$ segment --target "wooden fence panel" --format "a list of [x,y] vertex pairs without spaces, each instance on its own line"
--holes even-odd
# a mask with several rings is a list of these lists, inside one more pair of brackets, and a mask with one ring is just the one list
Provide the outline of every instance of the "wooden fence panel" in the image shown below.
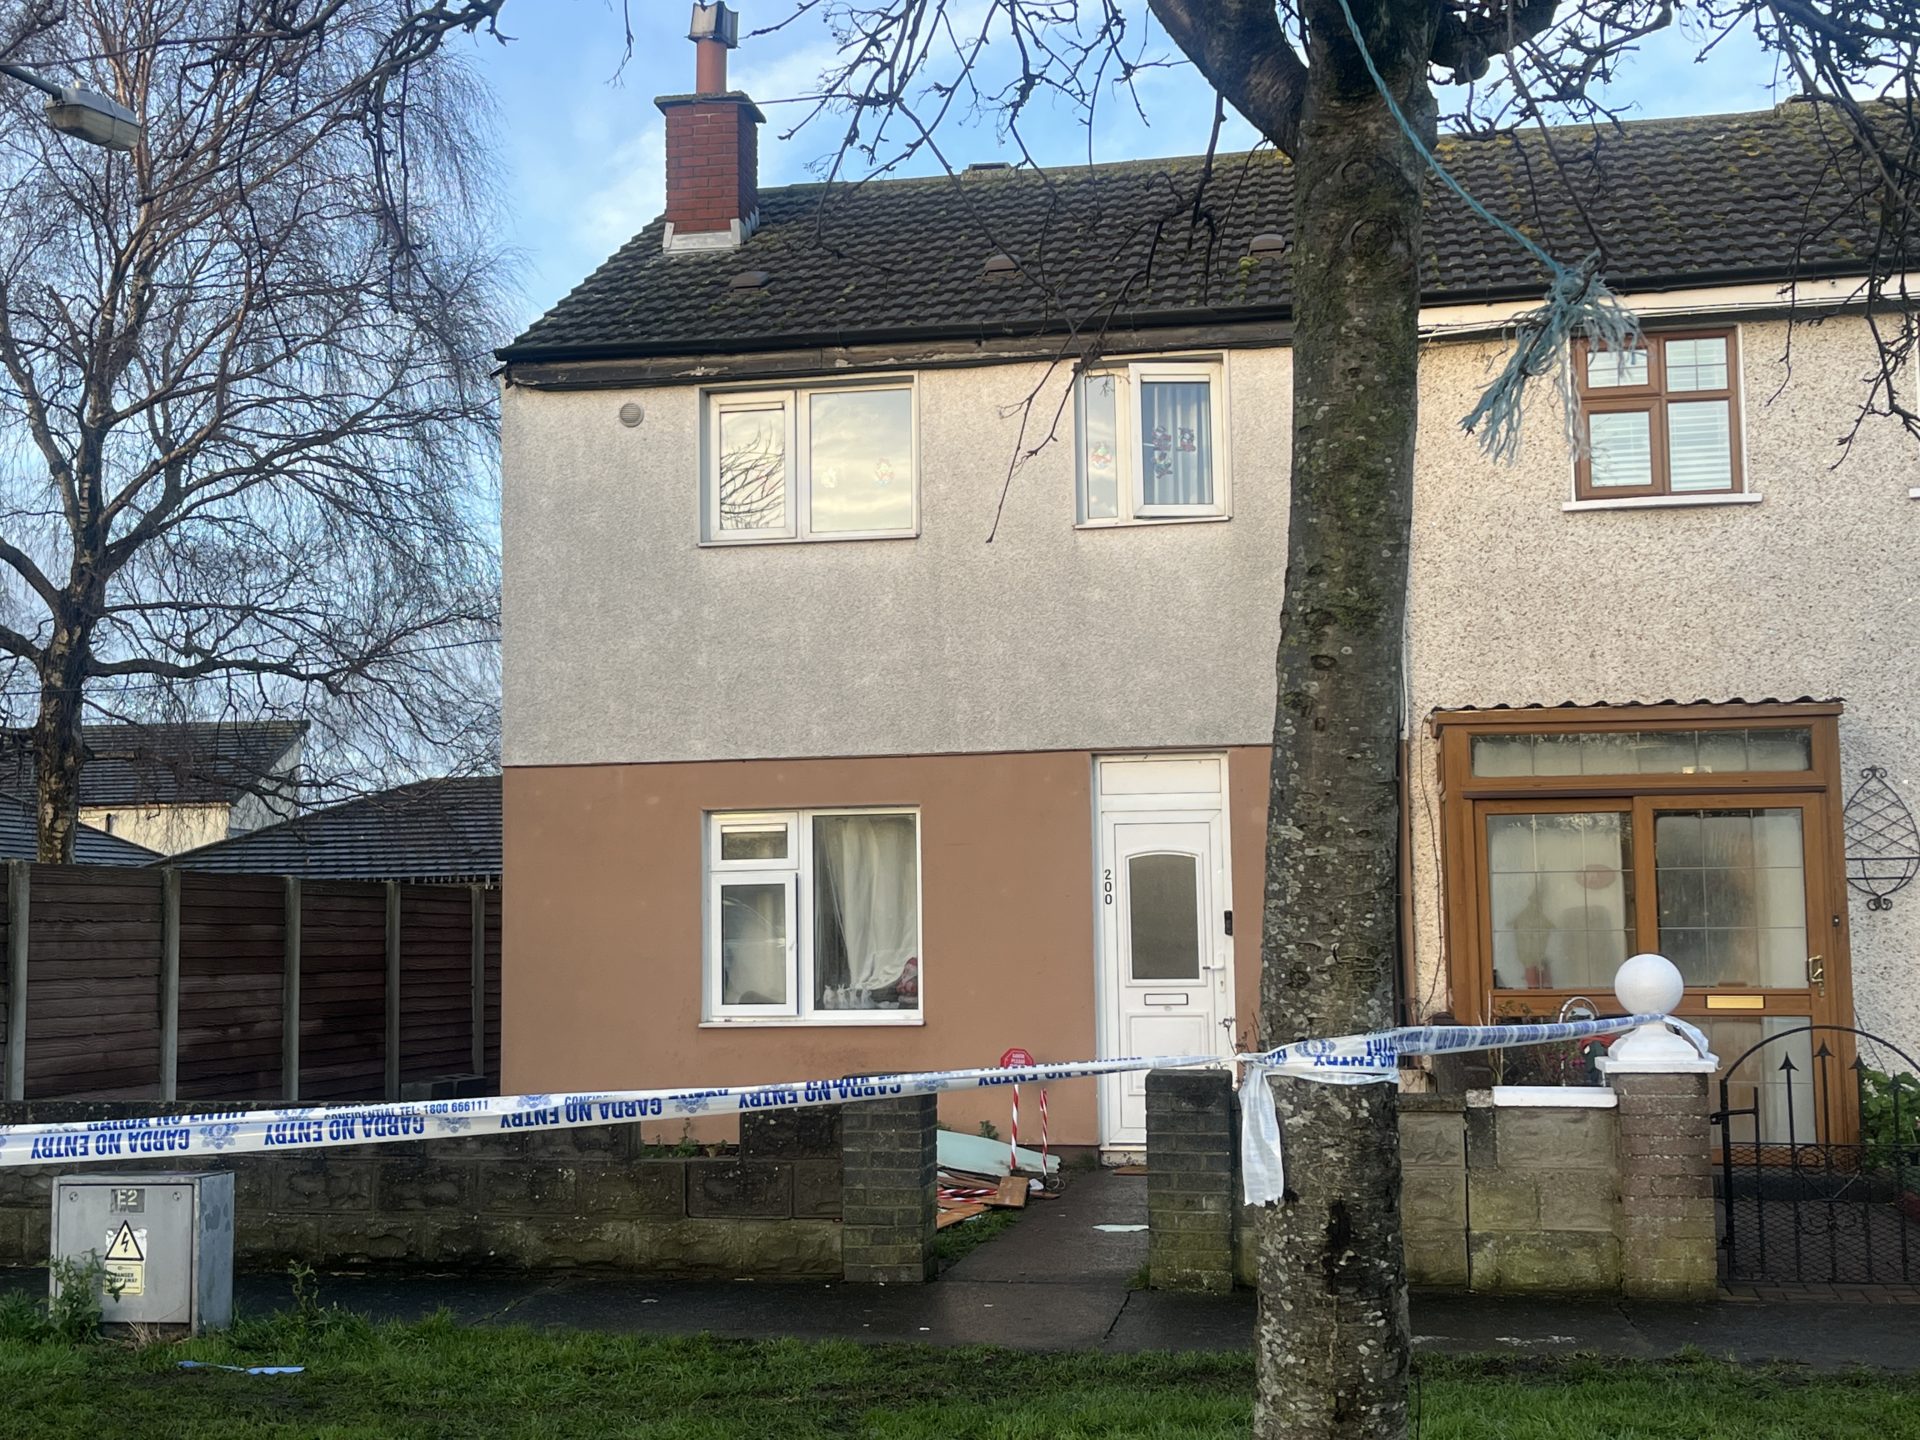
[[158,1093],[160,1054],[161,875],[156,871],[111,867],[34,866],[28,912],[31,941],[27,989],[26,1098],[146,1098]]
[[12,1022],[10,973],[11,899],[10,866],[0,864],[0,875],[7,876],[7,880],[0,883],[0,1099],[11,1098],[9,1082],[11,1067],[8,1045]]
[[472,1047],[471,899],[465,887],[402,886],[400,900],[401,988],[401,1080],[407,1082],[471,1073]]
[[384,1099],[386,967],[384,887],[380,883],[307,881],[302,887],[301,1013],[300,1017],[301,1099],[302,1103]]
[[181,870],[178,1098],[200,1100],[277,1098],[281,1093],[282,1006],[285,930],[284,882],[280,877],[227,875]]
[[[27,884],[27,982],[20,998],[10,993],[7,964],[0,962],[0,1082],[11,1075],[10,1058],[24,1071],[20,1087],[28,1099],[153,1099],[161,1097],[166,1034],[165,877],[159,869],[32,865],[21,868]],[[179,871],[177,1024],[173,1051],[178,1099],[268,1101],[283,1097],[287,940],[286,877]],[[300,884],[299,1036],[300,1099],[310,1103],[382,1099],[386,1086],[387,976],[385,885],[370,880]],[[401,893],[399,1059],[405,1081],[469,1073],[474,1069],[472,893],[470,887],[407,886]],[[489,1083],[497,1090],[499,1073],[500,897],[497,888],[483,892],[484,1056]],[[6,957],[15,922],[7,886],[0,883],[0,957]],[[26,1019],[26,1043],[9,1058],[9,1022]]]
[[494,887],[486,890],[486,973],[485,996],[486,1036],[486,1071],[489,1093],[500,1094],[502,1074],[501,1047],[502,1019],[501,994],[502,918],[501,889]]

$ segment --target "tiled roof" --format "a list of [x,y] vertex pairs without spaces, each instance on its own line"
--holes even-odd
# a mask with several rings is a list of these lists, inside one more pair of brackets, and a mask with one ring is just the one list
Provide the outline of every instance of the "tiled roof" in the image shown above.
[[[75,834],[74,863],[91,865],[141,866],[160,860],[158,853],[93,827],[78,824]],[[37,819],[34,804],[11,795],[0,793],[0,859],[35,859],[37,852]]]
[[189,869],[326,878],[441,881],[498,879],[502,866],[502,816],[500,776],[435,778],[372,794],[174,856],[165,862]]
[[[88,753],[80,774],[81,806],[136,806],[232,802],[275,773],[290,750],[300,743],[308,727],[302,720],[139,725],[91,724],[83,726],[82,737]],[[17,728],[0,731],[0,791],[31,793],[35,786],[35,769],[31,749],[31,731]]]
[[[754,350],[907,337],[954,338],[1044,332],[1106,314],[1131,325],[1286,316],[1291,299],[1286,258],[1242,263],[1255,233],[1291,231],[1291,165],[1271,150],[1218,157],[1201,203],[1218,236],[1171,214],[1191,205],[1202,162],[1195,158],[869,182],[860,186],[799,185],[761,191],[761,227],[739,250],[662,254],[662,220],[649,225],[500,354],[506,361]],[[1862,270],[1867,241],[1852,219],[1819,229],[1842,209],[1832,147],[1846,148],[1838,119],[1824,106],[1792,102],[1764,112],[1634,122],[1619,130],[1560,129],[1546,138],[1537,133],[1441,140],[1437,154],[1468,190],[1569,264],[1602,247],[1608,280],[1623,292]],[[1538,264],[1437,185],[1429,186],[1423,275],[1429,303],[1532,296],[1545,290]],[[982,265],[996,251],[1012,255],[1027,273],[1011,280],[983,281]],[[766,271],[764,286],[734,290],[728,282],[745,271]]]

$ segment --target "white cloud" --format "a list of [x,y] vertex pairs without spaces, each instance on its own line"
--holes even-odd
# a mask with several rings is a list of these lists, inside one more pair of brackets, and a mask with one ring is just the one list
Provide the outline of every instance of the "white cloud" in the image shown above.
[[614,144],[592,165],[593,186],[576,205],[572,241],[574,247],[597,253],[602,259],[629,239],[663,209],[665,164],[663,126],[656,121]]

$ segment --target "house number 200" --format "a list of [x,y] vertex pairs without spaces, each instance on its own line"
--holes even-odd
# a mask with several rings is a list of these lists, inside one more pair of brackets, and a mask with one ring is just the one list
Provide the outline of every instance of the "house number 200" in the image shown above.
[[1113,873],[1111,869],[1105,869],[1103,873],[1102,891],[1104,904],[1113,905]]

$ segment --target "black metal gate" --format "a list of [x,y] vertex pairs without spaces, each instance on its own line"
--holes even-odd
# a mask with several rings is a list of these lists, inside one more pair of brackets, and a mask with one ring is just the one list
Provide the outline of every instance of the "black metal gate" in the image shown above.
[[[1715,1116],[1721,1155],[1717,1180],[1724,1279],[1781,1283],[1896,1284],[1920,1280],[1920,1146],[1915,1139],[1916,1101],[1906,1085],[1868,1084],[1869,1069],[1861,1058],[1843,1067],[1826,1039],[1844,1034],[1897,1058],[1909,1075],[1920,1072],[1912,1057],[1883,1039],[1850,1027],[1811,1024],[1766,1037],[1723,1071]],[[1834,1143],[1823,1136],[1840,1113],[1835,1088],[1849,1086],[1865,1120],[1858,1143]],[[1814,1047],[1809,1067],[1796,1064],[1790,1048],[1769,1050],[1798,1035]],[[1735,1087],[1753,1089],[1753,1103],[1736,1109],[1731,1098]]]

